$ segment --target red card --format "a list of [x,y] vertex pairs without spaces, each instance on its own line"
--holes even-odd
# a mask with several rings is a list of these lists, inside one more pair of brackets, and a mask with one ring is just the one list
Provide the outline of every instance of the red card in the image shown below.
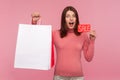
[[78,32],[89,32],[91,28],[90,24],[79,24],[78,27]]

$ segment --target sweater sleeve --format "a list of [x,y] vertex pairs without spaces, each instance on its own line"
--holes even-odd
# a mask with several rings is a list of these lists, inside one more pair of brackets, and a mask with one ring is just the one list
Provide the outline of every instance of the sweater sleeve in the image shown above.
[[91,61],[94,55],[94,46],[95,40],[91,40],[89,39],[87,34],[85,34],[84,39],[85,39],[83,45],[83,53],[85,58],[89,63]]
[[55,63],[55,58],[54,45],[54,37],[53,39],[54,35],[54,31],[52,31],[52,38],[51,51],[51,68],[54,67]]

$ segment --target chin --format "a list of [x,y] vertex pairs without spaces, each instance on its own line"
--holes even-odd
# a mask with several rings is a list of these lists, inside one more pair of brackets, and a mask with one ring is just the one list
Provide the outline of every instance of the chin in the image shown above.
[[68,27],[68,29],[74,29],[74,27]]

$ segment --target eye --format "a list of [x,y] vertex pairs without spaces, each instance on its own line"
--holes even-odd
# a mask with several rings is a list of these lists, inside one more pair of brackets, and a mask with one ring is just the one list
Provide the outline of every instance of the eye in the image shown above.
[[75,14],[73,14],[72,17],[76,18]]
[[66,15],[66,18],[69,18],[70,16],[71,15]]

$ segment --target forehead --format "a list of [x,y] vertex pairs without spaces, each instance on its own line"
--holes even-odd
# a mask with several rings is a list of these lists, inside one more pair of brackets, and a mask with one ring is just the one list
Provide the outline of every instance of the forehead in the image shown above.
[[69,10],[66,12],[66,15],[71,14],[75,14],[73,11]]

